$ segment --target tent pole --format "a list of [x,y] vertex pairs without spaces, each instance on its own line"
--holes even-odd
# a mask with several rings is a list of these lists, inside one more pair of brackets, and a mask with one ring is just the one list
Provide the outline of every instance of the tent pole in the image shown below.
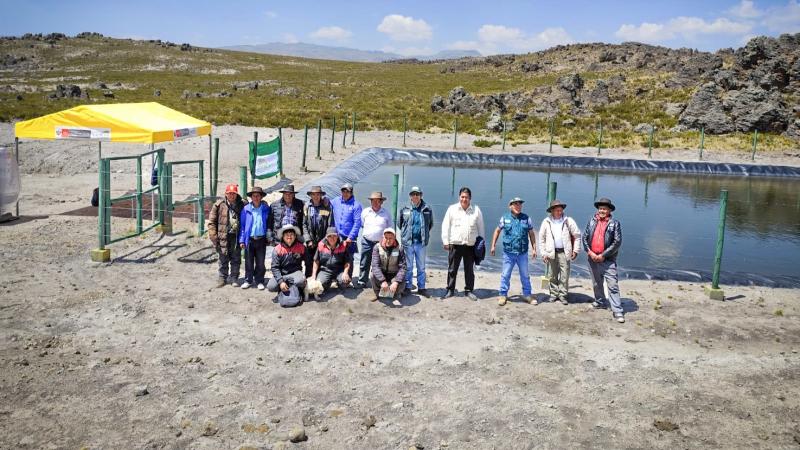
[[[15,154],[17,169],[17,170],[19,174],[19,138],[15,136]],[[18,198],[17,198],[15,210],[17,219],[18,218],[20,218],[19,207],[19,192],[18,194]],[[21,187],[21,182],[20,185]]]

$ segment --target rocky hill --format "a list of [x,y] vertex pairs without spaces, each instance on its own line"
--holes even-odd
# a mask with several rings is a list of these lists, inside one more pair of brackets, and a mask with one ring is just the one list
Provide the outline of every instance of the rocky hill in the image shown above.
[[358,128],[400,129],[406,116],[411,129],[434,132],[452,129],[454,119],[459,118],[459,130],[489,137],[507,127],[512,142],[545,142],[553,125],[557,143],[566,146],[596,146],[598,125],[604,125],[604,145],[626,148],[648,145],[644,133],[655,127],[655,146],[680,147],[695,146],[700,128],[712,136],[705,143],[723,148],[748,148],[754,129],[764,134],[759,148],[796,148],[800,130],[800,34],[755,38],[743,47],[711,53],[631,43],[612,45],[595,43],[560,46],[536,53],[428,61],[406,60],[378,63],[360,63],[299,58],[203,48],[157,40],[116,39],[89,32],[72,37],[54,33],[0,38],[0,121],[26,119],[82,103],[156,101],[219,124],[304,127],[323,119],[326,127],[336,115],[340,124],[346,113],[358,112]]

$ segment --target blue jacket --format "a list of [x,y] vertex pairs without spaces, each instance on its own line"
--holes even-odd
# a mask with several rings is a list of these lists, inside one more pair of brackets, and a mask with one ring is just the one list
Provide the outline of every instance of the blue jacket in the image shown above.
[[[399,224],[401,236],[401,241],[403,246],[408,246],[412,245],[413,219],[414,208],[411,202],[402,209],[399,216]],[[427,246],[429,242],[430,232],[433,226],[433,214],[431,208],[421,199],[420,204],[417,209],[422,216],[421,236],[423,245]]]
[[528,250],[529,233],[533,228],[528,216],[522,212],[516,217],[510,212],[506,212],[502,217],[500,222],[502,226],[500,227],[503,231],[503,242],[504,252],[509,254],[518,255],[526,254]]
[[[252,229],[254,208],[252,203],[248,203],[241,211],[239,242],[241,244],[245,244],[246,247],[249,242],[250,234]],[[267,220],[270,214],[270,207],[264,202],[260,202],[263,208],[261,208],[262,220],[267,238],[269,235],[269,230],[267,226]]]
[[350,200],[345,202],[340,195],[331,201],[331,205],[333,209],[335,226],[339,234],[344,237],[355,241],[358,236],[359,231],[361,227],[361,218],[362,208],[361,204],[356,201],[354,195]]

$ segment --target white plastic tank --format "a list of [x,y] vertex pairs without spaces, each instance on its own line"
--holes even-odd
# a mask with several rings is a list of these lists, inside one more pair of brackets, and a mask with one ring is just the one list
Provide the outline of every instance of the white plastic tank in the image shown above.
[[19,197],[20,189],[20,182],[19,169],[13,149],[8,147],[0,147],[0,223],[9,220],[15,217],[15,208]]

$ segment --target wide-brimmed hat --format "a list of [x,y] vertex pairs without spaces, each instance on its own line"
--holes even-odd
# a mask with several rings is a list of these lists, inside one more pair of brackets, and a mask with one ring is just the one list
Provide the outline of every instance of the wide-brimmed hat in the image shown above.
[[609,198],[608,198],[603,197],[594,202],[595,209],[596,208],[597,208],[604,205],[608,207],[611,211],[615,211],[615,206]]
[[553,210],[552,209],[559,206],[566,209],[567,205],[566,204],[557,199],[556,199],[550,202],[550,204],[546,211],[549,213]]
[[351,192],[353,191],[353,185],[350,183],[345,183],[341,186],[340,190],[347,190]]
[[328,227],[325,235],[327,237],[331,235],[339,235],[337,229],[334,227]]
[[290,224],[285,224],[287,225],[282,226],[279,231],[279,236],[282,238],[286,231],[293,231],[297,237],[301,235],[300,229],[299,228],[295,226]]
[[247,193],[248,198],[249,197],[252,196],[253,193],[259,193],[262,197],[266,195],[266,194],[262,188],[258,186],[254,186],[256,187],[252,187]]
[[278,191],[278,192],[285,193],[287,192],[292,193],[298,193],[298,191],[296,191],[293,184],[288,184],[283,188]]
[[508,204],[511,205],[511,204],[519,202],[520,203],[524,203],[525,201],[519,197],[515,197],[511,199]]
[[383,196],[382,192],[378,191],[373,191],[368,198],[370,200],[375,199],[386,200],[386,197]]
[[396,232],[394,228],[388,227],[383,230],[383,234],[390,233],[391,233],[396,236]]
[[323,195],[323,196],[327,194],[326,193],[321,187],[322,186],[312,186],[308,192],[307,190],[307,195],[309,195],[309,196],[313,193],[319,193]]
[[418,186],[414,186],[410,189],[409,194],[410,195],[416,193],[422,194],[423,192]]
[[230,193],[234,193],[238,194],[238,185],[236,184],[228,184],[225,189],[225,194]]

